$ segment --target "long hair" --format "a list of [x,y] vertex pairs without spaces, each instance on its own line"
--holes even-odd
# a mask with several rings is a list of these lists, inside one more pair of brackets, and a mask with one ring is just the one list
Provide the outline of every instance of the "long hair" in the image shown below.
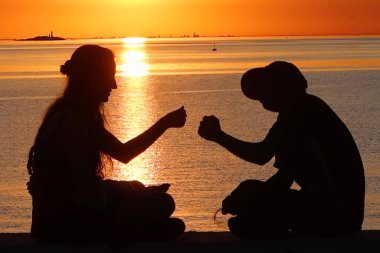
[[[29,174],[32,175],[36,169],[33,165],[35,159],[38,155],[38,148],[41,144],[43,134],[53,115],[65,106],[71,106],[81,111],[84,120],[88,121],[91,126],[90,133],[95,141],[97,138],[97,132],[101,128],[105,127],[104,103],[97,100],[96,97],[97,90],[101,84],[96,83],[97,74],[101,72],[107,62],[113,61],[114,55],[111,50],[95,45],[84,45],[75,50],[70,60],[66,61],[65,65],[62,65],[60,70],[62,74],[66,75],[68,79],[66,88],[61,96],[54,101],[48,109],[36,136],[34,143],[30,150],[27,166]],[[106,165],[110,164],[112,169],[112,159],[101,151],[99,145],[94,145],[97,153],[95,158],[97,166],[95,170],[96,175],[103,177],[107,174]]]

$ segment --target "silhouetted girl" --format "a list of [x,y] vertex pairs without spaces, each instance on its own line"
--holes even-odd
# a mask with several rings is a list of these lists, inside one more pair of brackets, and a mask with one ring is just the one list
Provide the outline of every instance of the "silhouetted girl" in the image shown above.
[[30,177],[28,188],[33,200],[33,206],[31,236],[41,241],[63,241],[86,242],[145,240],[160,240],[173,239],[183,233],[185,227],[181,219],[169,218],[175,209],[174,199],[167,192],[168,184],[155,187],[147,187],[137,181],[116,181],[104,179],[105,162],[111,158],[127,163],[147,149],[169,128],[178,128],[184,126],[186,119],[186,112],[183,107],[167,114],[151,127],[140,135],[126,143],[122,143],[104,127],[103,103],[107,101],[112,90],[117,88],[115,77],[116,67],[113,53],[108,49],[95,45],[85,45],[78,48],[67,62],[61,66],[61,73],[68,76],[68,84],[63,94],[49,108],[40,127],[33,146],[30,151],[28,166]]

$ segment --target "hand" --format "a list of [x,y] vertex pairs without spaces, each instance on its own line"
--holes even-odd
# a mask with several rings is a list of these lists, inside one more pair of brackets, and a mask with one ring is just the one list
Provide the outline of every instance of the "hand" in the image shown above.
[[171,112],[164,116],[162,119],[165,123],[165,124],[168,128],[172,127],[175,128],[179,128],[184,126],[186,121],[186,117],[187,117],[186,111],[184,108],[184,106],[183,106],[178,109]]
[[230,195],[228,195],[222,202],[222,210],[221,210],[223,215],[228,214],[236,215],[239,214],[239,208],[241,208],[242,203],[241,203],[234,198]]
[[155,185],[147,186],[145,191],[150,192],[167,192],[170,186],[170,184],[166,183],[165,184]]
[[268,188],[265,182],[257,180],[246,180],[241,182],[237,188],[232,191],[230,195],[225,198],[222,203],[222,214],[226,214],[228,213],[234,215],[239,215],[243,209],[247,206],[247,203],[262,203],[262,196],[268,195]]
[[216,141],[222,132],[219,120],[218,118],[212,115],[213,116],[204,116],[202,122],[201,120],[200,125],[198,129],[198,134],[203,138],[207,140],[214,141]]
[[128,181],[132,187],[133,187],[135,191],[140,192],[145,190],[146,188],[146,186],[142,183],[136,180],[132,181]]

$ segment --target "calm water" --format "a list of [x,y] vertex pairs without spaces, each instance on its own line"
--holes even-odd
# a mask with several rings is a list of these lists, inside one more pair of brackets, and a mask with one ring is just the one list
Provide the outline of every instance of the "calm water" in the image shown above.
[[[79,45],[88,43],[99,44],[110,48],[116,53],[118,89],[114,91],[107,106],[109,128],[121,141],[126,141],[145,130],[165,113],[182,105],[187,108],[188,120],[184,128],[170,130],[143,154],[127,165],[115,163],[114,179],[140,180],[147,184],[167,182],[171,183],[170,193],[175,197],[177,205],[175,216],[185,219],[187,230],[209,231],[226,230],[226,217],[219,215],[216,223],[212,219],[213,214],[219,207],[222,199],[243,180],[250,178],[267,179],[274,171],[269,164],[263,167],[247,163],[231,155],[219,146],[201,139],[197,134],[198,123],[204,115],[215,114],[220,118],[224,130],[239,138],[250,141],[261,141],[276,118],[276,114],[267,112],[256,102],[245,98],[239,90],[239,81],[242,73],[249,68],[263,65],[275,60],[285,60],[294,62],[301,68],[309,81],[309,92],[319,96],[328,102],[349,127],[360,149],[365,166],[367,183],[365,229],[380,229],[380,116],[380,37],[335,38],[208,38],[127,40],[119,39],[97,40],[72,40],[57,42],[20,42],[6,41],[0,42],[0,158],[0,232],[25,232],[29,230],[31,218],[31,200],[25,188],[28,177],[25,166],[28,152],[47,106],[61,93],[66,80],[59,74],[58,69]],[[214,44],[218,51],[212,51]]]

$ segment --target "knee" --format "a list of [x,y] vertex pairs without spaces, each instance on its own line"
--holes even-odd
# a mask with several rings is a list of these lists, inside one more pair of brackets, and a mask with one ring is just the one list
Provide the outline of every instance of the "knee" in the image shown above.
[[237,188],[236,190],[239,191],[255,191],[260,190],[264,187],[265,183],[265,182],[258,180],[246,180],[242,182],[241,182]]
[[177,237],[183,234],[186,228],[185,224],[181,219],[175,218],[171,218],[169,219],[171,222],[171,226],[172,234],[176,237]]
[[157,209],[159,209],[158,212],[158,216],[166,217],[170,217],[171,215],[175,210],[175,202],[173,198],[170,194],[157,192],[157,193],[153,194],[155,195],[154,197],[156,204]]
[[168,218],[175,210],[175,206],[176,208],[174,198],[170,195],[166,193],[163,193],[163,202],[167,208],[167,214]]
[[134,180],[129,182],[131,183],[129,184],[133,185],[134,188],[139,191],[145,189],[146,186],[142,183],[140,181]]
[[229,219],[228,222],[228,226],[230,231],[234,234],[235,234],[234,232],[236,231],[237,225],[238,224],[237,217],[233,217]]
[[243,223],[239,217],[233,217],[228,220],[228,226],[231,233],[241,238],[245,238],[247,233],[247,229],[244,222]]

